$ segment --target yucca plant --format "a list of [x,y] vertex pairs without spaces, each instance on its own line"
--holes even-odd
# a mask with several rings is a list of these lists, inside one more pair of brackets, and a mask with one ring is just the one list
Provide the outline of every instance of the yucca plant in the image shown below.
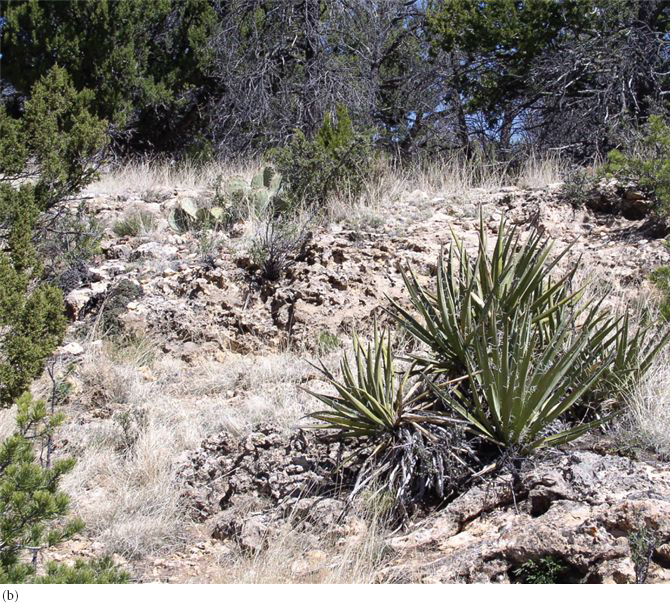
[[335,389],[335,394],[326,395],[306,390],[324,404],[327,408],[309,415],[320,422],[314,428],[338,431],[342,437],[356,438],[355,454],[362,460],[351,496],[372,485],[391,492],[396,503],[396,512],[407,515],[417,502],[424,501],[429,495],[438,500],[453,492],[456,486],[471,471],[475,452],[460,436],[463,424],[430,409],[434,403],[421,381],[413,380],[411,368],[401,371],[396,370],[390,332],[379,332],[375,324],[372,341],[364,346],[356,334],[353,338],[354,364],[345,356],[340,366],[340,380],[322,364],[320,369],[326,380]]
[[407,421],[405,414],[409,413],[416,401],[417,383],[411,388],[407,388],[411,372],[407,371],[400,375],[396,370],[392,352],[391,337],[388,332],[380,332],[375,324],[373,339],[365,348],[355,332],[352,341],[355,364],[354,370],[346,354],[340,365],[341,381],[321,363],[320,370],[329,384],[333,386],[337,394],[333,395],[325,395],[306,390],[327,406],[326,410],[314,413],[310,416],[322,422],[322,428],[342,430],[343,436],[370,437],[392,433],[402,422]]
[[[391,312],[408,332],[427,347],[428,352],[411,356],[415,364],[437,384],[444,375],[467,374],[469,378],[454,395],[434,386],[447,408],[465,419],[478,435],[503,447],[529,452],[542,446],[570,441],[609,416],[603,410],[603,402],[618,395],[647,370],[654,358],[670,338],[670,331],[662,335],[647,326],[632,330],[627,312],[623,316],[610,315],[604,309],[604,299],[582,299],[583,290],[571,291],[571,283],[578,265],[555,281],[550,274],[569,248],[549,260],[553,243],[534,229],[523,243],[515,229],[507,231],[504,219],[500,224],[496,241],[490,254],[483,224],[480,218],[479,249],[473,260],[456,237],[446,260],[440,257],[435,293],[427,292],[410,270],[404,276],[416,316],[393,301]],[[573,426],[552,432],[552,424],[569,412]]]
[[564,312],[548,341],[529,306],[521,306],[510,315],[502,318],[497,304],[493,302],[491,315],[477,327],[466,362],[469,379],[464,388],[446,393],[438,386],[432,387],[447,406],[467,421],[471,430],[504,449],[527,453],[544,446],[561,444],[574,439],[605,419],[552,430],[552,424],[574,406],[587,391],[595,384],[612,360],[600,360],[601,348],[616,327],[607,317],[598,315],[574,337],[572,315]]
[[[556,280],[550,275],[567,250],[550,259],[553,243],[535,230],[524,240],[502,220],[491,253],[481,219],[477,256],[471,257],[456,237],[447,254],[439,258],[435,291],[427,291],[409,269],[403,276],[409,292],[410,311],[393,301],[390,313],[427,351],[409,356],[410,365],[402,374],[394,370],[390,338],[377,332],[366,350],[354,337],[355,369],[345,357],[341,367],[341,380],[322,368],[337,395],[316,395],[329,409],[314,414],[324,428],[336,429],[353,438],[368,452],[353,493],[377,479],[392,489],[403,510],[429,493],[442,499],[472,477],[497,467],[495,463],[482,468],[478,454],[489,456],[493,450],[514,455],[528,455],[538,449],[568,442],[609,419],[616,409],[602,404],[641,377],[670,338],[670,330],[663,335],[646,326],[632,329],[628,314],[614,315],[607,312],[603,299],[584,298],[582,290],[573,291],[571,284],[577,265]],[[475,436],[468,442],[465,433]],[[482,447],[484,441],[495,447]]]
[[654,359],[667,344],[670,339],[670,327],[663,331],[650,322],[632,327],[629,312],[627,311],[613,320],[609,336],[600,346],[588,346],[587,350],[595,352],[595,360],[583,359],[584,365],[605,366],[601,376],[585,394],[586,403],[593,404],[608,400],[615,404],[622,400],[633,385],[641,379],[651,366]]
[[553,244],[535,229],[523,243],[516,229],[508,231],[504,219],[500,223],[496,241],[490,256],[483,221],[480,216],[479,243],[477,253],[473,260],[455,234],[446,256],[442,253],[438,261],[436,291],[430,292],[424,289],[410,268],[402,273],[409,296],[412,309],[407,310],[391,299],[390,313],[406,331],[429,349],[427,353],[412,357],[421,371],[433,373],[461,374],[465,369],[467,356],[478,326],[490,312],[490,305],[495,302],[497,312],[501,317],[512,315],[519,306],[527,307],[534,323],[540,327],[545,339],[550,337],[556,326],[562,307],[575,304],[582,291],[570,292],[570,286],[576,267],[554,282],[549,274],[567,252],[569,247],[552,260],[548,260]]

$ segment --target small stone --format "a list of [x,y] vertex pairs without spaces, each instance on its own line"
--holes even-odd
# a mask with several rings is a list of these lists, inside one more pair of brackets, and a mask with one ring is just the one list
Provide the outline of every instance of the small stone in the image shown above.
[[63,346],[59,349],[57,353],[63,355],[75,356],[80,355],[85,351],[82,345],[76,342],[72,342]]

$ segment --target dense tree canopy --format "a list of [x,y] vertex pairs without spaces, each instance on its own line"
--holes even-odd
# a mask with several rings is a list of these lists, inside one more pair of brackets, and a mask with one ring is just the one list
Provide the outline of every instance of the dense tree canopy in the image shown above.
[[460,52],[463,76],[457,86],[470,114],[482,118],[485,130],[494,134],[502,147],[507,148],[515,137],[554,147],[577,147],[579,152],[604,151],[614,143],[613,134],[632,121],[639,125],[647,119],[652,106],[663,105],[669,82],[666,75],[669,62],[668,20],[670,16],[670,4],[662,0],[639,2],[632,0],[565,0],[561,2],[545,2],[541,0],[492,0],[474,3],[466,0],[443,0],[433,4],[427,16],[433,48]]
[[17,116],[32,85],[56,64],[67,70],[76,88],[96,91],[91,100],[96,115],[109,121],[109,132],[122,152],[164,152],[199,157],[256,154],[288,141],[296,129],[312,135],[326,113],[343,104],[359,126],[375,129],[377,145],[410,155],[424,148],[443,149],[492,142],[508,153],[518,142],[569,150],[576,158],[603,152],[616,145],[627,129],[644,123],[650,114],[666,112],[668,87],[670,3],[666,0],[563,0],[555,3],[542,0],[269,0],[89,0],[75,1],[0,0],[3,19],[1,89],[9,112]]
[[6,22],[3,33],[2,79],[20,96],[26,95],[34,83],[55,65],[66,68],[76,88],[94,90],[93,107],[98,116],[110,120],[117,134],[132,135],[134,146],[146,148],[150,145],[163,149],[194,128],[206,94],[211,94],[209,71],[211,53],[208,41],[214,30],[216,14],[209,0],[157,0],[149,2],[134,0],[84,0],[73,2],[26,0],[1,0],[0,5]]

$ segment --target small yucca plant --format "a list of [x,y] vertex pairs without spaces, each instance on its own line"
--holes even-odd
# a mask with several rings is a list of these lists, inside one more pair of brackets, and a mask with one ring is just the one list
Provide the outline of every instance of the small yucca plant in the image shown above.
[[354,365],[346,355],[340,366],[342,378],[338,379],[322,364],[320,370],[336,393],[328,395],[307,391],[325,404],[327,408],[309,415],[320,422],[315,428],[339,431],[342,436],[358,438],[356,452],[363,459],[351,497],[374,484],[379,491],[386,490],[392,494],[396,512],[406,516],[418,502],[433,498],[439,501],[455,490],[458,483],[471,472],[474,453],[465,440],[455,435],[462,433],[462,424],[432,410],[435,397],[430,397],[421,381],[412,379],[412,367],[400,372],[395,367],[391,335],[387,332],[380,333],[375,324],[372,341],[365,347],[355,334],[353,339]]
[[320,369],[327,381],[335,390],[337,394],[327,395],[305,390],[326,405],[328,409],[311,414],[313,418],[322,422],[321,428],[341,430],[344,436],[371,437],[391,433],[403,422],[408,420],[404,415],[413,408],[418,384],[408,389],[410,372],[406,371],[402,375],[397,372],[392,351],[391,335],[387,332],[380,332],[375,324],[373,339],[366,347],[360,342],[358,335],[354,333],[352,342],[355,365],[353,369],[346,354],[340,365],[342,379],[338,380],[322,363]]

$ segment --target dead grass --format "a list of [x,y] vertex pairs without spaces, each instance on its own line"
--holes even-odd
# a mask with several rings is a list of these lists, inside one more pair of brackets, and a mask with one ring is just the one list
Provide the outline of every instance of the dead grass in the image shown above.
[[503,163],[481,157],[467,159],[458,155],[449,158],[434,160],[410,166],[407,170],[408,174],[407,181],[412,190],[419,190],[431,194],[453,195],[455,194],[462,195],[474,189],[487,190],[495,190],[507,184],[507,166]]
[[567,169],[565,162],[561,161],[560,157],[555,155],[539,156],[532,151],[521,168],[516,184],[523,188],[542,188],[562,181]]
[[123,217],[113,225],[113,231],[116,236],[121,237],[135,237],[141,235],[146,235],[151,234],[156,230],[157,224],[157,220],[155,215],[148,211],[136,209],[125,213]]
[[666,349],[655,361],[652,367],[644,378],[630,393],[627,399],[627,411],[620,425],[618,435],[620,441],[627,445],[635,447],[641,447],[652,450],[664,459],[670,459],[670,350]]
[[119,166],[111,166],[101,172],[100,178],[88,187],[85,193],[89,195],[114,195],[132,192],[152,196],[165,189],[196,190],[212,188],[219,179],[226,179],[238,175],[250,179],[260,167],[260,163],[247,161],[237,164],[212,162],[204,164],[197,164],[186,161],[178,163],[147,159],[129,161]]
[[[331,199],[328,205],[326,215],[328,221],[340,224],[362,234],[382,230],[395,221],[405,224],[427,219],[435,210],[435,204],[444,205],[445,200],[455,201],[461,210],[469,203],[480,203],[483,194],[494,192],[506,186],[517,186],[523,188],[541,188],[561,182],[566,168],[558,156],[539,156],[531,153],[521,165],[512,167],[510,163],[487,157],[480,153],[468,158],[459,152],[450,156],[408,163],[392,162],[387,156],[375,159],[362,195],[356,198],[341,194]],[[476,205],[472,205],[472,216],[476,216]]]
[[223,583],[248,584],[282,584],[293,583],[330,584],[367,584],[379,581],[381,569],[389,552],[385,542],[389,532],[385,517],[386,511],[377,498],[375,503],[360,501],[354,516],[335,531],[318,535],[295,529],[292,518],[288,519],[282,528],[268,536],[267,545],[261,552],[252,553],[238,548],[222,562],[222,571],[217,581]]
[[160,352],[160,348],[141,341],[120,348],[107,342],[84,342],[85,352],[72,380],[74,386],[69,405],[64,408],[67,419],[58,436],[68,444],[67,451],[78,460],[75,469],[64,478],[63,487],[71,495],[74,512],[84,518],[89,538],[101,544],[104,551],[134,558],[167,552],[184,541],[188,520],[179,503],[176,475],[181,454],[198,447],[204,438],[225,429],[239,435],[257,423],[273,423],[287,431],[298,424],[306,414],[314,409],[315,401],[298,387],[311,367],[298,355],[279,353],[260,357],[229,354],[224,361],[207,361],[191,364]]
[[[565,167],[557,156],[541,156],[531,153],[520,167],[511,168],[510,163],[480,152],[468,157],[461,153],[404,164],[383,156],[375,159],[362,195],[355,200],[343,194],[333,202],[334,207],[331,214],[337,217],[343,207],[361,206],[378,210],[399,199],[405,193],[420,190],[432,195],[467,195],[470,190],[491,191],[507,185],[518,185],[524,187],[540,187],[560,181]],[[242,161],[237,164],[211,162],[203,165],[186,162],[176,163],[145,159],[110,167],[103,171],[99,179],[86,190],[87,195],[117,195],[132,192],[153,199],[167,190],[200,190],[211,189],[218,183],[239,175],[249,181],[263,165],[261,161]]]

